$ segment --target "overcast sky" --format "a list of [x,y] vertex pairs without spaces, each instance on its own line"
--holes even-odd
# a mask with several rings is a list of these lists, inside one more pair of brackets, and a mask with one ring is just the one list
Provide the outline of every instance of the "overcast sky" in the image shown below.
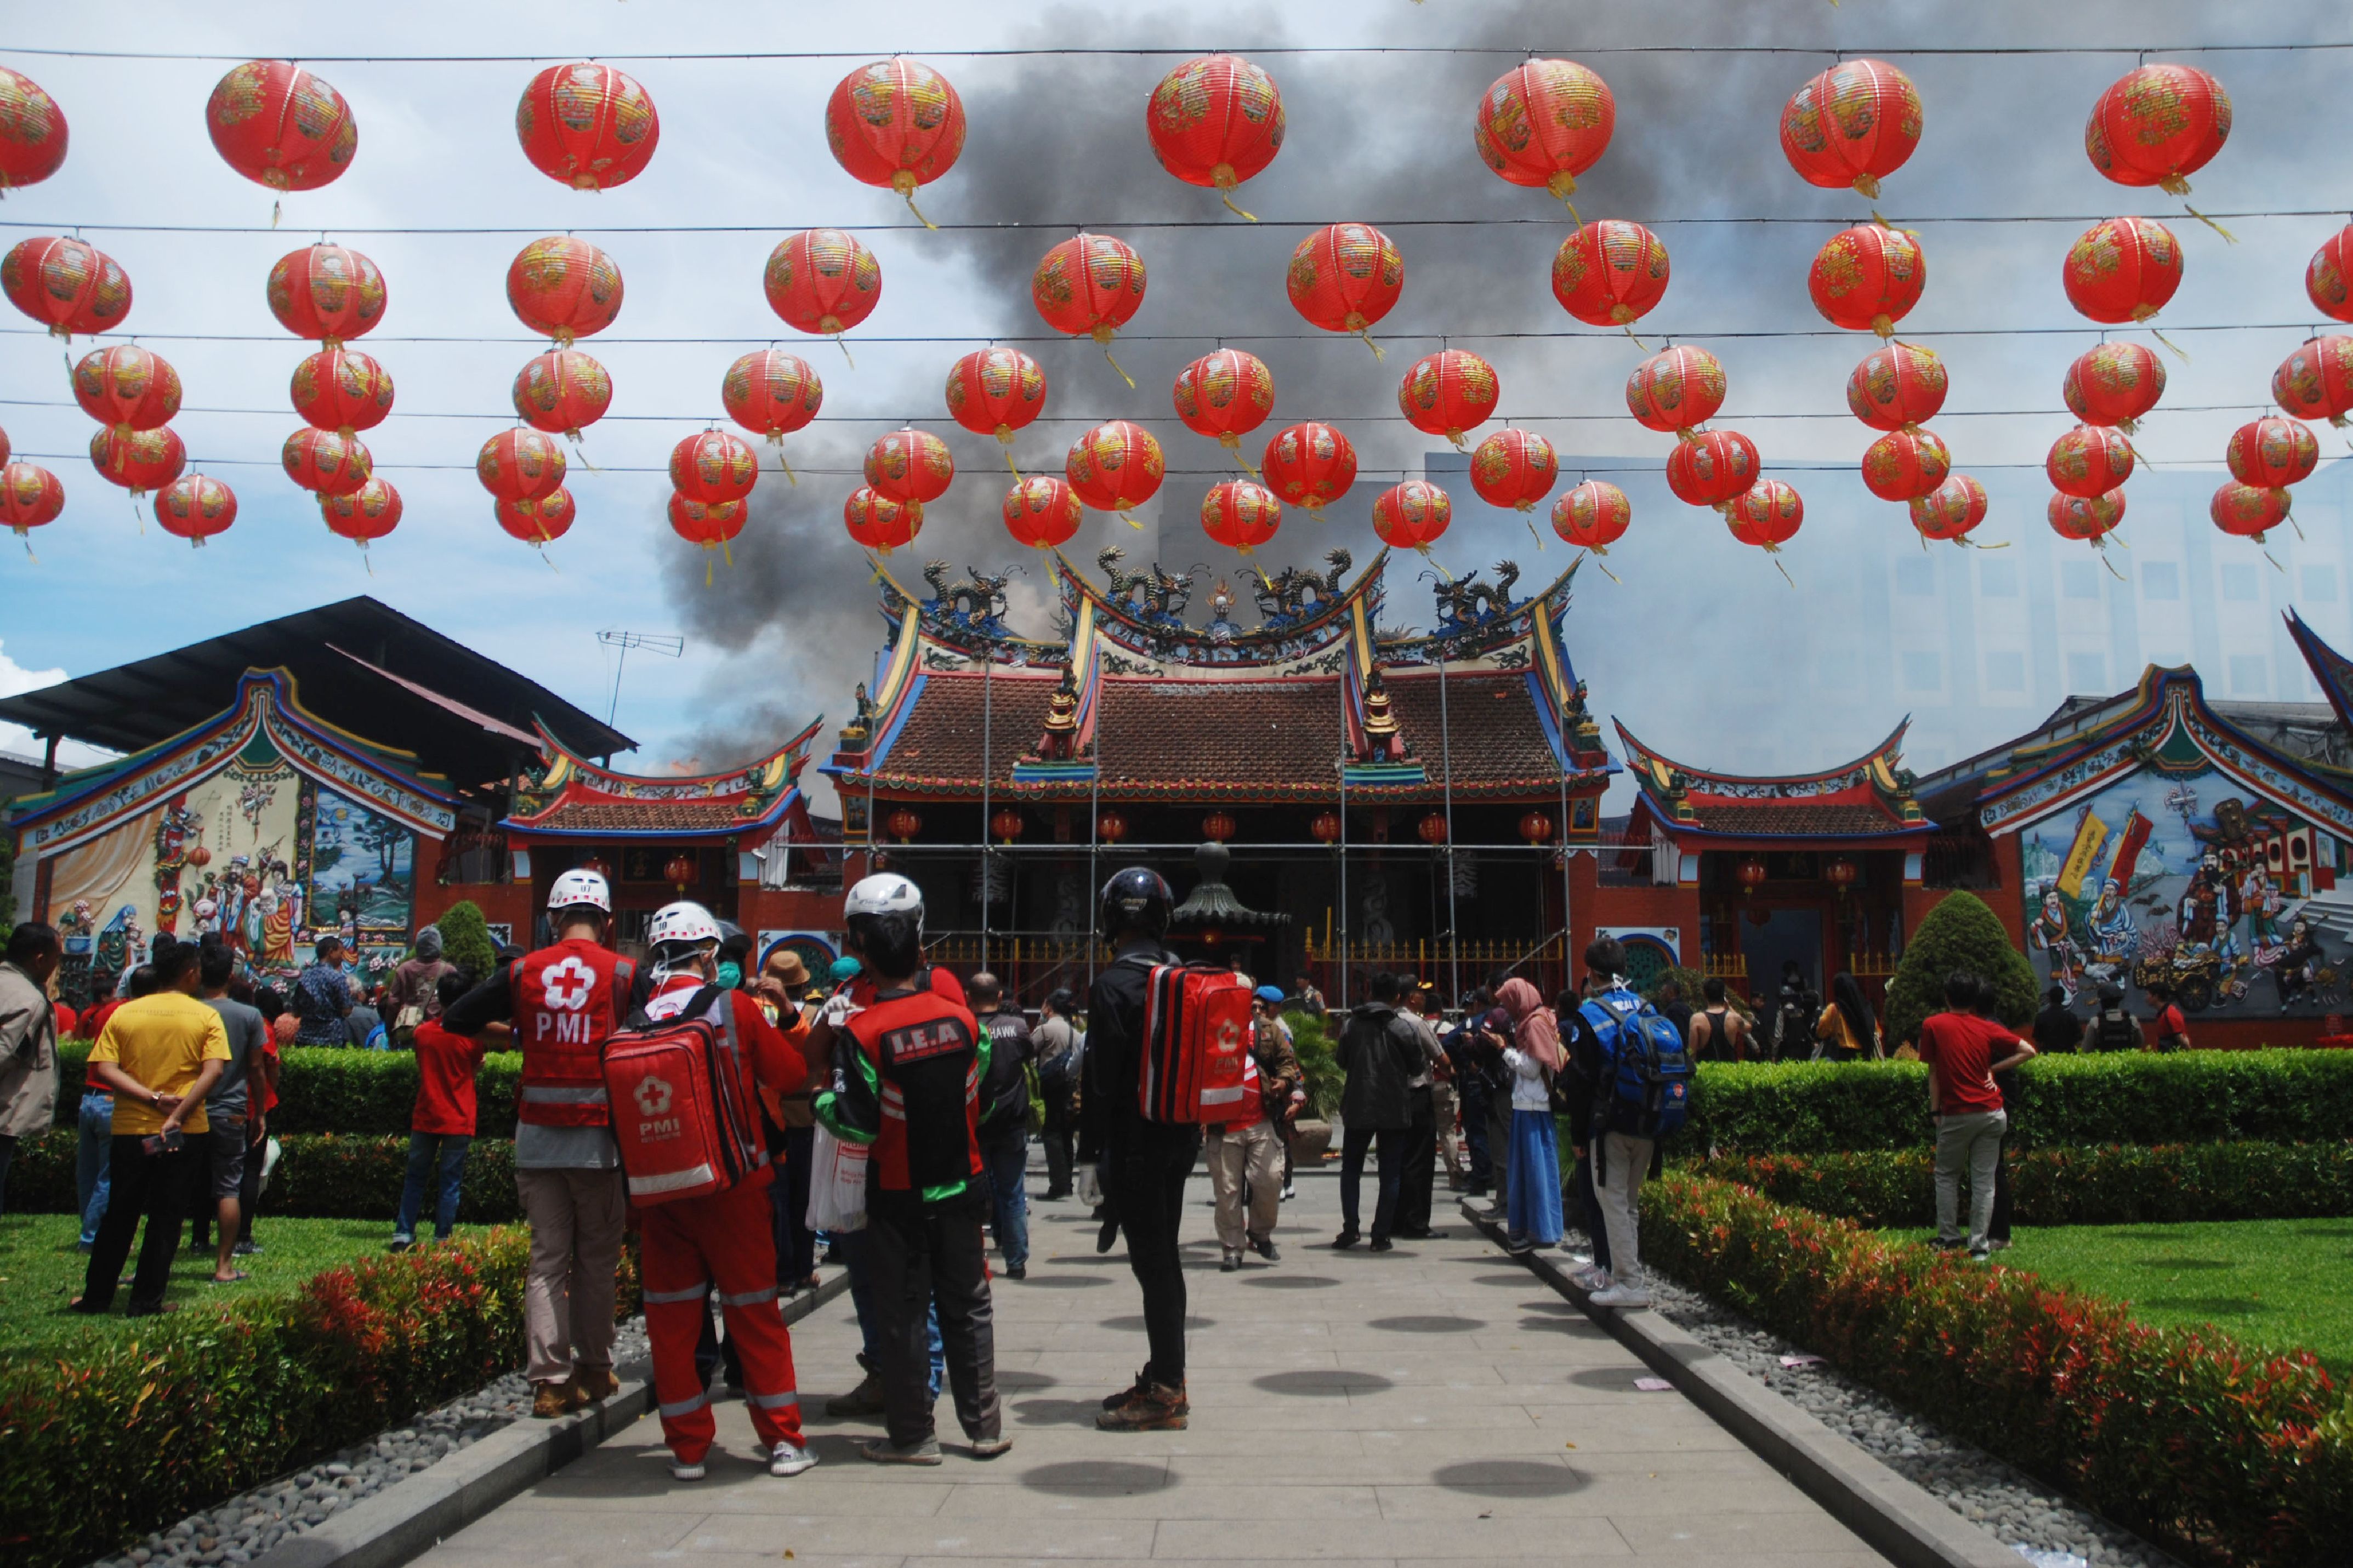
[[[1872,435],[1844,412],[1843,382],[1872,340],[1827,331],[1804,291],[1812,251],[1871,204],[1803,184],[1778,152],[1781,104],[1838,50],[1884,54],[1911,73],[1926,100],[1926,136],[1877,205],[1925,235],[1929,286],[1903,332],[1945,353],[1954,389],[1939,426],[1963,470],[2036,463],[2062,430],[2061,374],[2098,335],[1972,335],[1987,329],[2083,328],[2060,290],[2060,258],[2081,228],[2112,212],[2164,216],[2186,245],[2188,279],[2158,324],[2276,323],[2272,331],[2193,332],[2139,447],[2154,466],[2219,470],[2223,437],[2264,401],[2271,368],[2305,332],[2304,263],[2342,217],[2233,218],[2233,247],[2162,194],[2110,185],[2083,155],[2082,125],[2094,97],[2147,47],[2347,37],[2341,7],[2032,0],[1731,0],[1599,6],[1479,2],[978,7],[904,0],[889,9],[685,3],[498,8],[415,0],[390,9],[121,4],[23,10],[0,57],[51,90],[73,128],[64,171],[0,205],[0,238],[80,226],[134,281],[133,326],[183,374],[191,464],[237,489],[238,524],[202,552],[136,524],[122,493],[94,476],[58,345],[12,311],[0,340],[0,426],[68,487],[65,517],[36,536],[40,565],[0,548],[0,690],[58,670],[77,675],[352,593],[372,593],[601,712],[611,696],[601,627],[683,634],[683,660],[631,659],[617,712],[644,766],[732,762],[823,711],[838,724],[881,637],[866,572],[839,517],[866,444],[911,417],[951,440],[960,474],[912,552],[997,570],[1024,561],[996,520],[1008,478],[994,442],[956,430],[941,403],[947,364],[993,334],[1040,333],[1026,287],[1036,257],[1078,226],[1128,237],[1151,274],[1117,379],[1091,343],[1028,345],[1050,375],[1049,412],[1016,449],[1027,469],[1054,471],[1077,430],[1107,416],[1146,421],[1176,471],[1142,535],[1095,513],[1075,543],[1240,577],[1240,563],[1200,535],[1195,510],[1223,455],[1174,419],[1166,387],[1183,363],[1223,342],[1261,353],[1278,383],[1273,421],[1332,419],[1356,438],[1366,476],[1322,526],[1294,513],[1261,560],[1312,562],[1335,542],[1371,556],[1370,499],[1431,446],[1394,419],[1397,376],[1449,333],[1497,365],[1504,417],[1531,426],[1637,495],[1634,528],[1571,620],[1571,646],[1599,700],[1656,744],[1730,768],[1857,752],[1900,715],[1825,703],[1797,667],[1768,695],[1730,700],[1709,669],[1772,660],[1778,626],[1844,615],[1884,581],[1841,564],[1910,541],[1903,510],[1871,499],[1852,467]],[[1671,442],[1626,418],[1621,385],[1643,350],[1565,316],[1546,283],[1567,218],[1550,198],[1496,180],[1471,148],[1476,95],[1525,49],[1586,58],[1616,91],[1617,138],[1576,196],[1581,214],[1650,222],[1671,248],[1674,281],[1643,332],[1710,345],[1731,374],[1722,424],[1746,430],[1808,501],[1805,531],[1785,553],[1799,589],[1655,481]],[[470,464],[505,417],[513,372],[542,347],[506,307],[504,268],[530,237],[570,227],[605,247],[628,280],[618,323],[583,345],[611,370],[617,394],[571,478],[580,521],[546,563],[497,530]],[[396,378],[397,412],[366,439],[407,511],[366,568],[277,468],[289,375],[308,349],[277,327],[262,299],[271,261],[324,232],[375,258],[391,287],[386,323],[361,342]],[[663,520],[667,448],[715,416],[726,365],[772,341],[803,354],[825,380],[824,418],[788,447],[802,482],[763,473],[751,527],[713,584]],[[854,59],[655,60],[663,52],[895,49],[930,58],[963,91],[971,123],[964,161],[922,197],[935,220],[1036,226],[928,233],[827,154],[821,105]],[[1181,52],[1357,45],[1497,48],[1504,53],[1261,54],[1286,97],[1290,139],[1241,197],[1256,226],[1158,170],[1143,134],[1145,97]],[[359,153],[339,183],[291,197],[270,232],[271,195],[226,167],[202,129],[206,97],[237,58],[531,54],[536,62],[318,62],[357,112]],[[2196,54],[2232,92],[2237,125],[2191,199],[2215,212],[2325,207],[2348,200],[2338,137],[2325,123],[2348,54]],[[515,142],[512,105],[538,63],[605,57],[643,81],[661,113],[661,145],[644,176],[602,195],[569,192],[530,167]],[[1388,219],[1409,273],[1379,363],[1353,338],[1303,340],[1282,276],[1304,224]],[[762,261],[783,235],[816,224],[862,225],[885,276],[883,302],[842,353],[783,327],[761,298]],[[1439,557],[1459,571],[1512,553],[1537,582],[1567,563],[1463,489]],[[957,49],[1129,47],[1180,50],[1166,57],[958,56]],[[2009,45],[2097,47],[2098,54],[1941,58],[1905,50]],[[1396,573],[1390,620],[1428,624],[1425,585]],[[197,60],[41,57],[30,47],[202,53]],[[1017,587],[1032,632],[1044,630],[1042,574],[1032,558]],[[1988,540],[2045,527],[2031,501],[1997,513]],[[1609,52],[1699,44],[1781,46],[1820,53]],[[599,226],[748,225],[723,234],[596,234]],[[134,224],[247,226],[198,236],[124,230]],[[1536,220],[1508,227],[1412,226],[1442,217]],[[1935,219],[2000,215],[2065,221],[1960,225]],[[1978,744],[2016,731],[1989,714]]]

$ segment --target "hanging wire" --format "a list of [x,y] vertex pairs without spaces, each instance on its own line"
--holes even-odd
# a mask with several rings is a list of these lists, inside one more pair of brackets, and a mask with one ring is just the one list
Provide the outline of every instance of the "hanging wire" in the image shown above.
[[[1586,58],[1663,55],[1787,56],[1820,57],[1833,51],[1826,45],[1593,45],[1562,42],[1525,48],[1479,45],[1248,46],[1253,57],[1475,57],[1521,58],[1555,54]],[[1885,43],[1840,47],[1836,54],[1953,58],[2138,57],[2144,63],[2149,54],[2295,54],[2353,49],[2353,41],[2185,43],[2138,47],[2122,45],[1985,46],[1908,47]],[[1126,46],[933,48],[923,51],[927,59],[1103,58],[1185,58],[1229,45],[1212,46]],[[601,62],[723,63],[791,61],[869,61],[876,50],[807,50],[607,52],[594,57]],[[306,54],[305,65],[480,64],[540,65],[555,57],[541,54]],[[256,58],[256,52],[146,51],[9,46],[6,53],[36,57],[156,61],[238,63]]]

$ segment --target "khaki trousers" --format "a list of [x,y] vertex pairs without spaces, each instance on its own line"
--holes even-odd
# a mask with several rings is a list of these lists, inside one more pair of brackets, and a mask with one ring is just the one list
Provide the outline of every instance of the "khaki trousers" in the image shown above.
[[[1228,1252],[1241,1252],[1250,1240],[1269,1238],[1279,1216],[1282,1174],[1282,1139],[1275,1125],[1262,1121],[1250,1126],[1211,1133],[1207,1142],[1208,1163],[1215,1201],[1215,1227],[1222,1247]],[[1248,1212],[1245,1217],[1244,1189],[1248,1188]]]
[[617,1169],[523,1169],[515,1173],[520,1198],[531,1228],[530,1261],[525,1293],[527,1376],[534,1384],[565,1380],[576,1366],[610,1367],[615,1330],[616,1274],[628,1208],[623,1173]]

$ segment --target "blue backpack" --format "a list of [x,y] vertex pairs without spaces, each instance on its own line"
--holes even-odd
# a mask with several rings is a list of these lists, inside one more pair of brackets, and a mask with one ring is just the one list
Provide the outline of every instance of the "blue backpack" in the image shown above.
[[1694,1072],[1686,1043],[1679,1029],[1631,990],[1619,989],[1584,1002],[1579,1010],[1597,1033],[1606,1058],[1596,1116],[1611,1131],[1654,1141],[1680,1131],[1687,1118]]

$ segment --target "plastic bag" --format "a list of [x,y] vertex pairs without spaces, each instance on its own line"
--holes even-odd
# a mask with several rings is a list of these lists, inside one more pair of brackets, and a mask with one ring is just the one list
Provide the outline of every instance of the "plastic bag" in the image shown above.
[[1103,1201],[1102,1187],[1098,1166],[1092,1163],[1084,1163],[1080,1165],[1075,1181],[1075,1192],[1079,1202],[1091,1207],[1100,1205]]
[[816,1125],[812,1141],[810,1192],[806,1219],[811,1231],[847,1232],[863,1228],[866,1222],[866,1184],[870,1151],[866,1145],[844,1142],[821,1123]]

